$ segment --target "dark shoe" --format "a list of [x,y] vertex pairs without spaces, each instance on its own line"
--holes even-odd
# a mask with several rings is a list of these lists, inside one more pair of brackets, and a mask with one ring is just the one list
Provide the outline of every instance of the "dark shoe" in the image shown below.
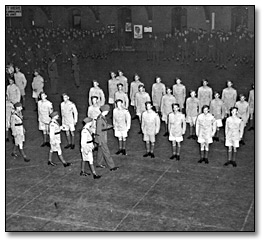
[[210,163],[209,162],[208,158],[206,158],[204,159],[205,163],[206,164]]
[[24,156],[24,161],[27,162],[31,161],[30,160],[29,158],[25,157]]
[[47,144],[48,143],[44,142],[41,144],[41,147],[45,147]]
[[124,150],[123,148],[122,153],[123,155],[127,155],[126,152],[125,148]]
[[92,175],[83,171],[81,171],[80,174],[80,176],[87,176]]
[[198,162],[198,163],[202,163],[204,160],[204,158],[201,158]]
[[136,116],[135,116],[131,119],[134,120],[138,118],[137,114]]
[[197,138],[195,134],[194,136],[193,134],[192,139],[196,140]]
[[138,133],[138,134],[142,134],[142,133],[141,129]]
[[75,148],[75,144],[72,144],[71,147],[71,149],[74,149]]
[[13,157],[18,157],[18,154],[12,152],[11,155]]
[[155,157],[154,153],[150,153],[151,158],[155,158]]
[[9,138],[6,138],[6,142],[9,142]]
[[48,161],[48,165],[54,166],[58,165],[57,164],[51,161]]
[[244,140],[240,140],[239,144],[244,145],[245,145],[245,144]]
[[230,162],[232,163],[233,167],[237,167],[237,165],[235,161]]
[[111,171],[115,171],[119,169],[119,167],[114,167],[109,170]]
[[172,160],[177,157],[175,156],[177,155],[173,155],[169,158]]
[[254,130],[254,127],[251,127],[247,130],[249,131]]
[[93,174],[93,178],[96,179],[100,179],[102,177],[99,175]]
[[122,150],[119,149],[115,154],[118,155],[123,152],[122,151]]
[[50,143],[48,142],[46,142],[46,146],[50,147]]
[[216,137],[216,141],[219,142],[219,137]]
[[67,163],[63,163],[63,166],[66,167],[70,166],[72,164],[68,162]]
[[151,155],[149,151],[148,153],[144,154],[143,157],[147,157]]
[[225,166],[229,166],[227,165],[231,164],[231,161],[227,161],[224,165]]
[[67,149],[73,147],[71,146],[73,145],[69,144],[63,148]]
[[168,132],[164,132],[166,133],[162,136],[169,136],[169,133]]
[[193,135],[190,135],[186,138],[188,139],[192,139],[193,137]]
[[180,160],[180,155],[176,155],[176,160]]
[[105,166],[103,165],[98,165],[95,167],[100,168],[105,168]]

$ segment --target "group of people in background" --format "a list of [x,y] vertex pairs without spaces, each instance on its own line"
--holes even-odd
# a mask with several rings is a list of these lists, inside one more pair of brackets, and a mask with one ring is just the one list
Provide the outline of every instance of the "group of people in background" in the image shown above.
[[[140,126],[138,133],[143,135],[146,151],[143,157],[155,158],[154,152],[156,140],[156,136],[160,131],[162,122],[164,122],[165,130],[164,136],[172,143],[172,155],[170,159],[180,160],[180,151],[188,123],[189,127],[189,135],[186,139],[195,139],[200,145],[200,156],[199,163],[209,163],[208,156],[210,144],[214,141],[220,141],[220,127],[225,126],[225,144],[228,148],[228,158],[225,166],[231,165],[236,166],[236,154],[239,144],[245,144],[244,134],[246,125],[250,119],[250,130],[254,129],[254,84],[246,101],[246,95],[240,94],[237,102],[237,92],[233,87],[232,81],[227,80],[227,86],[221,93],[213,91],[207,79],[202,79],[202,85],[197,91],[193,90],[187,95],[186,88],[181,79],[177,77],[172,88],[166,86],[162,81],[161,77],[157,76],[153,84],[151,93],[146,92],[144,83],[140,81],[140,76],[136,73],[130,85],[122,70],[118,70],[117,74],[111,70],[108,82],[108,93],[107,98],[97,80],[93,80],[93,85],[89,90],[89,105],[83,121],[84,125],[81,131],[81,149],[82,159],[80,176],[90,176],[85,170],[85,163],[88,162],[94,179],[102,177],[95,172],[93,151],[97,149],[97,167],[104,167],[103,159],[111,171],[116,171],[119,167],[114,164],[107,142],[107,131],[113,128],[115,136],[118,140],[118,150],[116,154],[127,155],[127,144],[128,133],[132,126],[132,120],[138,119]],[[54,104],[47,99],[47,95],[44,91],[44,79],[35,68],[32,86],[32,96],[36,103],[37,118],[39,125],[39,129],[43,135],[43,142],[40,147],[50,146],[48,165],[54,166],[57,164],[52,161],[53,152],[57,152],[60,160],[65,167],[72,165],[63,158],[61,147],[61,131],[65,132],[67,140],[66,149],[75,149],[75,131],[78,120],[78,112],[75,103],[70,100],[68,92],[61,95],[63,100],[60,106],[61,112],[55,111]],[[30,161],[24,152],[23,145],[25,138],[25,131],[23,125],[23,116],[22,112],[25,107],[25,88],[27,84],[24,74],[20,71],[20,67],[9,68],[9,84],[6,91],[6,137],[8,142],[10,127],[14,138],[13,157],[17,157],[17,146],[26,163]],[[108,123],[107,115],[112,109],[112,124]],[[62,120],[60,125],[59,119],[60,115]],[[133,115],[131,118],[130,109]]]
[[[106,59],[114,51],[124,51],[125,44],[123,31],[118,33],[104,27],[99,30],[89,30],[57,28],[45,28],[37,27],[29,30],[9,28],[7,26],[6,33],[6,63],[13,61],[14,64],[20,65],[22,70],[31,73],[34,68],[39,68],[42,73],[47,76],[47,67],[52,61],[52,55],[59,58],[62,63],[68,63],[72,54],[84,59]],[[234,32],[226,32],[222,30],[216,30],[208,31],[201,29],[196,29],[191,27],[183,31],[175,30],[174,33],[159,34],[153,33],[144,33],[143,39],[133,39],[132,47],[137,51],[142,51],[146,53],[147,61],[153,61],[158,63],[161,61],[177,61],[183,66],[204,62],[211,63],[219,69],[227,69],[230,62],[235,66],[242,64],[254,67],[254,33],[243,26]]]

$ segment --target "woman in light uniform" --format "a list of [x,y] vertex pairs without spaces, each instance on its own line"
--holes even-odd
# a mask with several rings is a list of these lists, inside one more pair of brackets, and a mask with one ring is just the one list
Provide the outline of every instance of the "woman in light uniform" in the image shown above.
[[169,135],[169,139],[172,143],[172,147],[173,155],[169,158],[172,159],[176,158],[176,160],[180,160],[180,144],[183,140],[183,135],[185,134],[186,128],[186,122],[184,114],[181,113],[180,107],[178,103],[174,103],[173,105],[172,103],[172,108],[173,112],[171,112],[168,116],[168,125]]
[[[66,136],[68,141],[68,145],[64,147],[66,148],[65,149],[69,148],[74,149],[75,147],[75,125],[77,124],[78,118],[78,112],[75,104],[69,100],[69,96],[65,93],[62,94],[63,100],[63,101],[60,106],[61,107],[62,123],[63,129],[66,133]],[[71,139],[70,137],[71,135]]]
[[200,105],[200,109],[199,109],[201,112],[202,107],[205,105],[209,106],[212,99],[213,94],[212,90],[213,89],[208,86],[208,82],[206,79],[202,80],[202,85],[198,90],[198,98]]
[[173,94],[175,97],[176,98],[176,102],[179,104],[180,110],[182,110],[184,106],[184,104],[186,97],[186,87],[182,84],[180,83],[182,82],[180,78],[176,78],[176,83],[177,84],[173,85]]
[[141,114],[146,110],[145,105],[146,102],[151,100],[150,97],[150,96],[146,91],[145,93],[145,89],[144,85],[139,85],[139,93],[138,91],[135,95],[135,106],[136,114],[139,118],[140,124],[141,122]]
[[98,105],[101,106],[105,104],[105,96],[103,91],[99,86],[99,85],[98,81],[94,80],[93,81],[93,87],[90,88],[89,93],[89,106],[93,105],[92,104],[92,98],[93,96],[97,97],[98,101]]
[[196,134],[198,138],[198,143],[200,143],[200,149],[201,157],[198,163],[202,163],[203,161],[207,164],[209,163],[208,158],[209,146],[213,141],[212,137],[213,137],[216,131],[216,123],[215,119],[213,115],[209,113],[209,106],[205,105],[202,108],[202,113],[197,117],[196,124]]
[[158,115],[152,108],[153,107],[151,102],[147,101],[145,104],[146,112],[145,110],[142,114],[142,124],[141,126],[143,135],[143,139],[146,143],[146,152],[147,153],[142,156],[145,157],[150,156],[151,158],[155,158],[154,152],[155,140],[155,135],[157,135],[160,129],[160,119]]
[[91,170],[94,179],[98,179],[102,176],[96,174],[96,172],[93,163],[93,158],[94,140],[92,135],[94,134],[95,128],[92,127],[96,124],[95,123],[92,118],[86,117],[83,121],[85,125],[84,126],[81,132],[81,150],[82,156],[81,169],[80,176],[86,176],[91,175],[85,172],[85,163],[88,162],[90,170]]
[[43,142],[41,145],[41,147],[47,146],[50,147],[49,140],[47,140],[47,136],[49,133],[49,124],[51,120],[50,115],[53,111],[53,107],[52,103],[48,100],[47,101],[47,96],[45,92],[41,92],[40,95],[40,99],[38,102],[38,112],[39,130],[41,130],[43,133]]
[[[134,80],[135,81],[131,82],[130,89],[130,102],[131,106],[135,107],[134,108],[134,111],[136,111],[135,106],[135,97],[136,93],[139,91],[139,85],[145,85],[140,81],[139,80],[140,78],[138,74],[135,74],[134,79]],[[134,120],[137,116],[134,116],[132,119]]]
[[164,94],[165,96],[166,90],[165,84],[162,83],[160,77],[156,77],[156,81],[152,86],[152,97],[153,105],[156,109],[157,113],[160,113],[161,109],[161,101]]
[[214,135],[213,140],[218,142],[219,140],[219,129],[223,126],[222,121],[225,115],[225,111],[224,102],[218,97],[220,96],[218,92],[215,92],[214,95],[215,98],[211,101],[210,106],[210,112],[214,117],[216,120],[217,129],[216,132],[215,137]]
[[14,104],[14,106],[15,110],[12,112],[10,122],[11,122],[11,126],[12,134],[14,137],[14,144],[13,151],[11,155],[14,157],[17,157],[16,150],[18,146],[19,148],[19,150],[24,159],[25,162],[29,162],[30,160],[26,155],[24,152],[23,145],[24,140],[25,142],[25,130],[23,124],[22,105],[20,102],[18,102]]
[[44,80],[42,76],[40,75],[38,70],[34,70],[34,79],[33,77],[32,87],[33,91],[32,96],[35,100],[36,103],[38,103],[38,98],[41,92],[43,92],[44,82]]
[[249,96],[248,101],[249,105],[249,109],[250,119],[249,117],[250,123],[250,128],[247,130],[251,131],[249,130],[254,130],[254,99],[255,101],[254,96],[254,84],[252,84],[252,88],[249,92]]
[[245,145],[244,136],[245,132],[244,131],[245,127],[247,124],[249,117],[249,105],[247,101],[245,99],[247,98],[242,94],[239,95],[240,100],[236,102],[235,107],[239,108],[238,109],[238,117],[242,119],[242,126],[241,124],[242,130],[242,137],[240,141],[240,145],[241,144]]
[[237,166],[236,161],[235,163],[237,149],[239,146],[239,141],[241,140],[243,132],[241,131],[243,130],[242,125],[242,121],[237,115],[238,111],[237,107],[232,107],[230,113],[231,111],[231,116],[226,119],[225,132],[225,136],[226,140],[224,145],[228,147],[228,161],[223,165],[225,166],[229,166],[227,165],[231,164],[235,167]]
[[115,135],[118,139],[119,145],[119,149],[116,153],[117,155],[121,153],[124,155],[126,155],[126,139],[128,135],[128,132],[131,126],[131,117],[129,111],[124,107],[123,106],[123,102],[121,99],[117,99],[115,103],[116,103],[116,107],[113,111],[113,123]]
[[193,131],[193,126],[195,126],[196,120],[199,113],[199,100],[194,96],[196,96],[196,92],[193,90],[190,91],[190,96],[186,101],[186,122],[189,123],[190,127],[190,131],[189,134],[188,139],[196,139],[195,133]]
[[113,72],[111,72],[110,75],[111,75],[111,79],[108,82],[108,94],[109,92],[108,103],[110,104],[114,104],[114,97],[115,93],[117,90],[117,85],[119,81],[116,78],[116,74]]
[[166,90],[166,94],[162,97],[161,102],[161,107],[162,121],[166,122],[165,123],[165,126],[166,130],[164,136],[169,136],[168,129],[168,115],[171,111],[172,113],[172,104],[176,103],[176,98],[172,95],[172,91],[171,88],[167,87]]
[[223,89],[222,94],[222,95],[221,99],[223,100],[225,108],[226,118],[230,113],[230,109],[235,106],[236,101],[237,97],[237,91],[232,87],[233,83],[232,82],[228,80],[227,83],[227,88]]
[[62,156],[62,152],[60,144],[61,144],[61,134],[60,136],[61,131],[63,128],[64,127],[60,126],[57,120],[59,119],[59,115],[57,111],[55,111],[50,114],[51,121],[49,125],[50,146],[50,149],[48,161],[48,165],[54,166],[58,165],[56,163],[52,162],[52,158],[53,152],[57,152],[58,154],[58,156],[62,163],[64,167],[70,166],[72,164],[70,163],[65,161],[64,157]]

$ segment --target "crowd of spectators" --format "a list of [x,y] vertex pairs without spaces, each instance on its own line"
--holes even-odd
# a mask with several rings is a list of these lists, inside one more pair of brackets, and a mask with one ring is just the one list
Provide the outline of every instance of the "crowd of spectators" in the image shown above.
[[[17,64],[27,73],[32,73],[35,67],[45,71],[50,55],[59,56],[62,63],[67,63],[71,56],[71,53],[75,53],[82,59],[106,59],[114,51],[123,51],[125,48],[125,35],[122,33],[112,32],[104,27],[97,31],[88,30],[57,28],[46,28],[36,27],[30,30],[9,28],[6,29],[6,64],[10,63]],[[220,30],[214,30],[210,32],[200,29],[189,28],[183,31],[175,30],[175,33],[158,34],[145,32],[142,39],[133,39],[132,46],[135,51],[142,51],[146,53],[148,61],[175,61],[179,62],[183,65],[190,65],[195,62],[206,62],[213,63],[219,69],[226,69],[230,60],[235,67],[242,63],[252,67],[254,66],[254,33],[244,27],[240,27],[234,32],[227,32]]]

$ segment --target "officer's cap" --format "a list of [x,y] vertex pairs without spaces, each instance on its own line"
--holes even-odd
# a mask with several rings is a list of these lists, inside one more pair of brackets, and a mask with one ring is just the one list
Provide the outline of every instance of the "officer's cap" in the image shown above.
[[110,106],[107,104],[104,105],[100,107],[101,112],[108,111],[110,110]]

